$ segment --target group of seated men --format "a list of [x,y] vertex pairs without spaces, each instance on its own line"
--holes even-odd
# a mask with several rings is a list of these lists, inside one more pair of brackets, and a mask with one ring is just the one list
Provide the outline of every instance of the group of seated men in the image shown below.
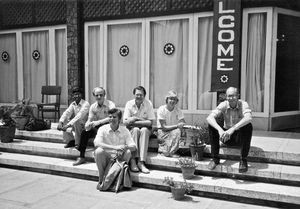
[[[172,90],[167,93],[164,104],[157,109],[157,119],[155,116],[152,102],[145,98],[146,94],[145,88],[141,86],[137,86],[133,90],[134,99],[130,100],[126,103],[122,121],[122,114],[121,110],[117,109],[112,101],[105,99],[106,92],[104,88],[100,87],[93,88],[93,95],[96,101],[91,105],[83,99],[83,93],[80,88],[73,88],[72,95],[74,100],[62,115],[58,123],[57,129],[63,131],[63,138],[66,143],[65,148],[75,147],[81,154],[73,164],[75,166],[85,163],[85,152],[90,138],[94,138],[94,143],[95,149],[94,156],[99,172],[99,183],[103,177],[105,169],[111,159],[120,155],[122,159],[129,163],[131,172],[150,173],[145,164],[147,156],[148,145],[154,120],[156,119],[158,131],[157,136],[160,142],[159,150],[164,156],[171,157],[178,151],[181,131],[185,124],[184,116],[182,110],[177,106],[179,99],[177,93]],[[247,103],[239,98],[238,89],[230,86],[226,91],[226,100],[220,103],[211,113],[207,118],[210,134],[212,159],[208,166],[209,169],[214,169],[220,162],[219,154],[220,144],[241,146],[241,158],[239,166],[239,172],[246,172],[248,168],[247,159],[249,151],[252,134],[251,115],[251,111]],[[218,124],[216,118],[222,115],[224,119],[224,124]]]

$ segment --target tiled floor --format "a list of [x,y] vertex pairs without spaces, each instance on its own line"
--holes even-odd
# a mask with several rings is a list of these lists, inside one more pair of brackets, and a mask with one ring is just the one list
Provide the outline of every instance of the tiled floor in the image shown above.
[[133,188],[129,191],[123,191],[118,193],[106,192],[100,192],[96,190],[96,182],[92,181],[57,176],[24,171],[0,168],[0,209],[7,209],[70,209],[116,209],[120,208],[125,209],[154,209],[158,208],[163,209],[192,209],[196,208],[209,209],[224,209],[229,208],[234,209],[247,208],[251,209],[268,208],[266,207],[253,205],[199,197],[187,195],[182,201],[176,201],[172,199],[170,192],[159,191],[155,190],[140,188]]

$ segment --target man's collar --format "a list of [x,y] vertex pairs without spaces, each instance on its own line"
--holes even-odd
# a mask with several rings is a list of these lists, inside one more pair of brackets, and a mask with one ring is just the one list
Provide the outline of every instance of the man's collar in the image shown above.
[[[142,105],[143,107],[145,103],[145,99],[144,99],[140,106],[142,107]],[[137,106],[137,105],[134,99],[134,106],[138,107]]]
[[97,107],[101,108],[102,107],[105,106],[106,107],[108,102],[106,101],[108,100],[104,100],[103,104],[100,106],[98,102],[97,103]]
[[117,130],[116,128],[116,131],[112,130],[111,126],[109,124],[109,132],[119,132],[120,134],[120,123]]
[[83,102],[84,102],[82,98],[79,103],[77,104],[79,105],[77,105],[76,101],[73,101],[73,104],[77,106],[78,106],[82,106]]

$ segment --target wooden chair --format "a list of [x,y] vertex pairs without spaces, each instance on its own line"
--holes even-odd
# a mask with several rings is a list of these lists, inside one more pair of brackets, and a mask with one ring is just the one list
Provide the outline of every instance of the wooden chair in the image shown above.
[[[41,92],[42,96],[42,103],[37,104],[38,110],[38,117],[39,119],[39,114],[41,111],[42,119],[44,119],[44,112],[54,112],[55,114],[54,121],[56,121],[56,118],[60,119],[60,102],[61,90],[61,86],[42,86]],[[56,101],[54,102],[47,102],[45,101],[49,101],[49,97],[53,95],[56,96]]]

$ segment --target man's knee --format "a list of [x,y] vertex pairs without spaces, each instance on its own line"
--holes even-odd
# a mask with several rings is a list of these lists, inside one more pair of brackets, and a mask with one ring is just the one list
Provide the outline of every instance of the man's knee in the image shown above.
[[105,155],[105,151],[100,147],[98,147],[95,151],[94,153],[95,157],[95,158]]
[[131,130],[133,134],[139,134],[140,133],[140,129],[137,127],[133,127],[135,128],[131,128],[133,129]]
[[146,134],[150,134],[151,131],[147,128],[146,127],[142,127],[140,130],[140,132]]
[[132,155],[130,150],[128,149],[124,152],[123,156],[123,160],[126,160],[124,161],[129,162],[129,160],[130,160]]

